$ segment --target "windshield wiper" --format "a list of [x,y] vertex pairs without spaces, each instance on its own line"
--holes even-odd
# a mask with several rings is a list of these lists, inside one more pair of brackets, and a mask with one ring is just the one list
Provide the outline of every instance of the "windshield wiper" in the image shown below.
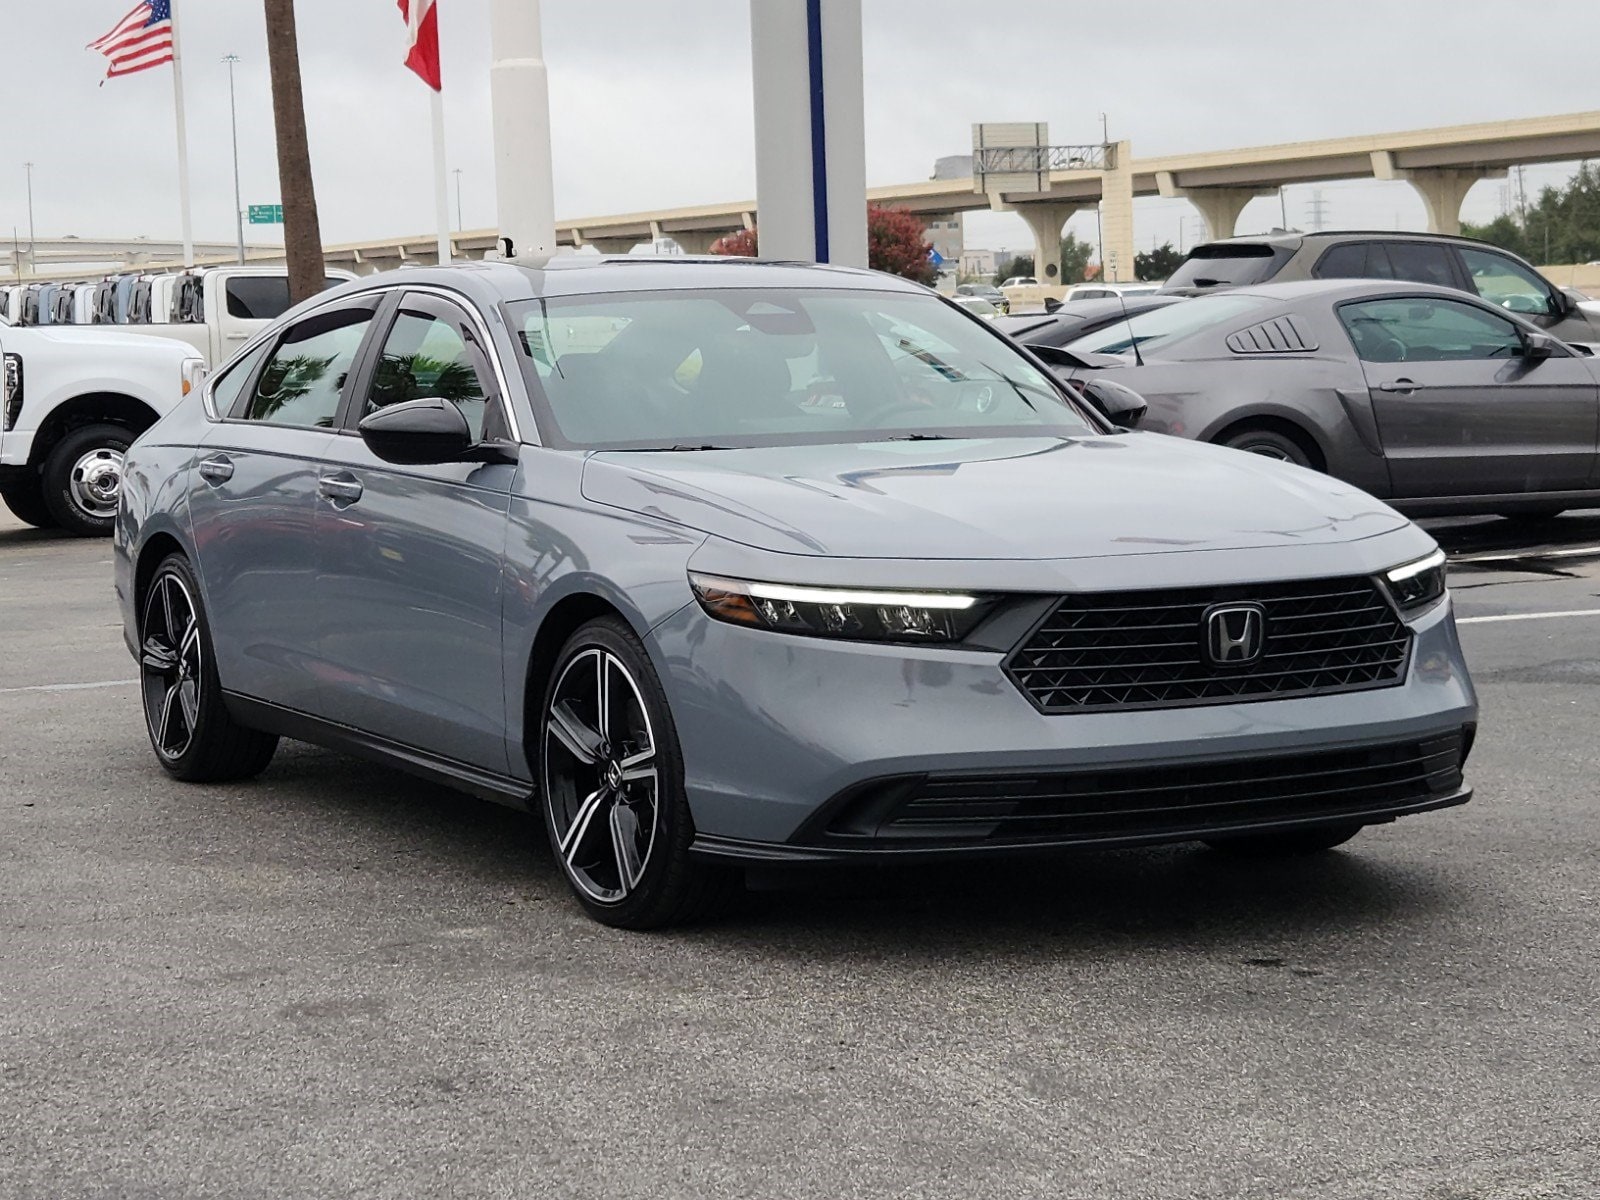
[[675,444],[668,446],[655,446],[626,448],[628,452],[692,452],[726,450],[732,447],[712,444]]
[[917,441],[952,440],[952,436],[938,433],[914,432],[906,434],[893,436],[887,440],[894,441]]

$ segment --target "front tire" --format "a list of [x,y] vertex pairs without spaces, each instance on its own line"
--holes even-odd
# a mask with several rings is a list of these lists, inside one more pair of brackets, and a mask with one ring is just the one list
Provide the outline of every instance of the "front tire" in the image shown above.
[[109,536],[113,530],[119,500],[124,456],[135,436],[126,426],[99,424],[76,429],[63,438],[50,452],[43,465],[43,500],[51,517],[65,532],[84,537]]
[[642,644],[624,621],[609,617],[590,621],[574,632],[559,653],[541,708],[538,738],[544,817],[552,849],[577,900],[591,917],[607,925],[634,930],[654,929],[691,920],[713,909],[731,889],[732,875],[689,857],[694,830],[686,796],[680,748],[667,699]]
[[16,518],[29,525],[41,529],[54,529],[57,524],[44,501],[42,478],[35,476],[21,482],[10,484],[0,490],[0,499]]
[[139,628],[141,690],[148,733],[159,763],[170,776],[188,782],[218,782],[253,777],[266,768],[276,749],[278,737],[239,726],[226,710],[215,666],[211,638],[194,572],[183,554],[173,553],[159,564],[142,600]]
[[1359,824],[1342,824],[1307,829],[1206,839],[1205,844],[1214,850],[1234,857],[1247,858],[1278,858],[1307,856],[1325,852],[1351,840],[1363,827]]

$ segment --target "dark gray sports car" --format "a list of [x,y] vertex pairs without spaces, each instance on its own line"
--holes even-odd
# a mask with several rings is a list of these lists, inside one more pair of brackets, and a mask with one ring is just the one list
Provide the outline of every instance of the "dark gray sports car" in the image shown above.
[[1250,286],[1150,311],[1075,339],[1061,348],[1033,347],[1072,383],[1111,378],[1141,394],[1149,405],[1139,427],[1239,448],[1328,472],[1413,515],[1479,511],[1534,518],[1600,502],[1600,381],[1594,360],[1506,311],[1452,289],[1367,279]]

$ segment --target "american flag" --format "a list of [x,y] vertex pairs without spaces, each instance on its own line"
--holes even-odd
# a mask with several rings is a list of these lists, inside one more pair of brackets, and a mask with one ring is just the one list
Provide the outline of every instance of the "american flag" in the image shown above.
[[109,61],[106,79],[141,71],[173,61],[172,18],[172,0],[145,0],[128,13],[110,32],[86,47],[104,54]]

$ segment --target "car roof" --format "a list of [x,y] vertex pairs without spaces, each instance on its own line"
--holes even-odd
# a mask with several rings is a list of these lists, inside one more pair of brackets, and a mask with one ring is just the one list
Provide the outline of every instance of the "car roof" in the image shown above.
[[[545,259],[489,260],[365,277],[336,289],[338,294],[351,294],[372,288],[431,284],[474,291],[486,290],[502,301],[621,292],[733,288],[844,288],[929,294],[927,289],[911,281],[881,272],[833,265],[720,256],[559,254]],[[321,293],[323,299],[335,292]]]
[[1395,230],[1328,230],[1304,231],[1279,229],[1260,234],[1242,235],[1221,239],[1214,239],[1202,244],[1207,246],[1245,244],[1254,245],[1267,244],[1292,248],[1310,242],[1321,244],[1356,238],[1369,240],[1402,241],[1431,241],[1452,244],[1463,244],[1503,249],[1487,241],[1456,234]]

